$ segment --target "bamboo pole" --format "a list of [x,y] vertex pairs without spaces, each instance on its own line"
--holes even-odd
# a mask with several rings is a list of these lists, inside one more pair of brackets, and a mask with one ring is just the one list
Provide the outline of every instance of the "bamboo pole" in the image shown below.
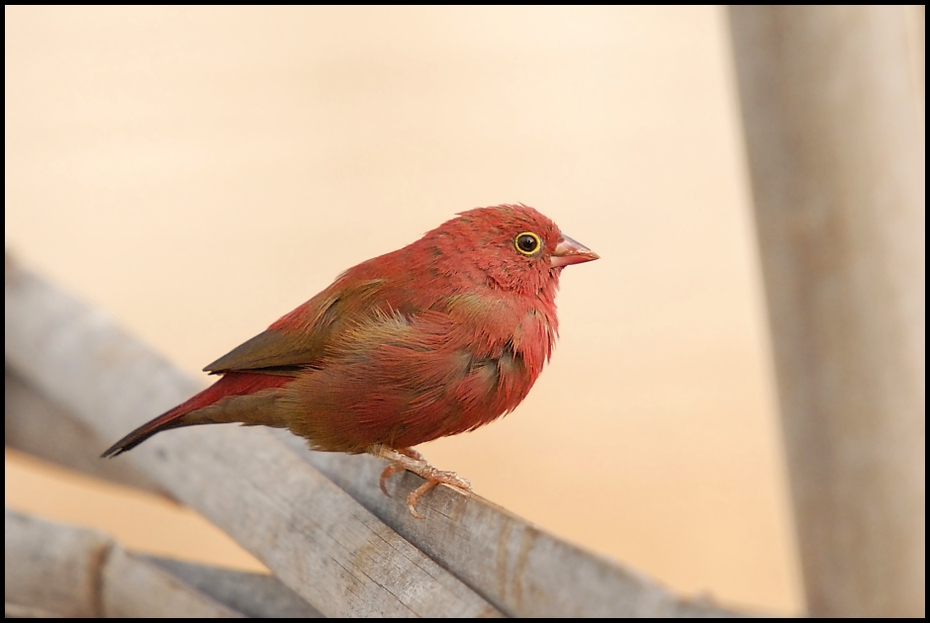
[[443,491],[432,500],[432,528],[426,532],[399,502],[420,483],[415,475],[406,473],[389,487],[393,497],[384,496],[377,484],[382,465],[372,457],[351,457],[343,454],[312,452],[306,449],[300,439],[292,436],[284,442],[401,535],[506,611],[520,617],[579,616],[602,617],[725,617],[740,616],[734,611],[718,605],[708,595],[695,599],[682,598],[634,570],[601,558],[554,537],[535,525],[479,497],[464,497]]
[[189,586],[245,616],[256,618],[321,618],[322,614],[273,576],[255,573],[220,568],[172,559],[135,553],[134,557],[153,565],[175,577]]
[[147,563],[133,557],[100,532],[44,521],[6,509],[5,517],[5,602],[21,607],[38,609],[61,616],[74,617],[128,616],[195,616],[232,617],[241,615]]
[[271,576],[222,569],[167,559],[129,553],[109,537],[94,530],[49,521],[7,509],[5,515],[5,602],[10,616],[58,616],[81,617],[154,616],[283,617],[320,617],[317,611]]
[[[340,489],[262,430],[220,426],[188,428],[170,436],[160,435],[116,461],[133,465],[180,501],[200,512],[263,562],[285,584],[327,616],[499,616],[497,609],[390,529]],[[7,364],[57,404],[66,405],[99,439],[133,427],[141,420],[189,397],[199,388],[175,368],[116,327],[104,313],[86,307],[7,260],[5,286],[5,350]]]
[[131,464],[101,460],[99,448],[105,442],[75,415],[37,392],[7,366],[5,373],[5,444],[47,461],[99,478],[170,498],[168,491]]
[[[683,599],[636,572],[581,550],[478,496],[465,497],[441,488],[420,503],[428,521],[415,520],[400,501],[423,481],[409,473],[393,476],[389,486],[394,495],[385,497],[377,484],[384,463],[372,457],[308,451],[303,440],[282,431],[272,431],[287,447],[316,468],[394,530],[507,613],[516,616],[570,615],[579,616],[732,616],[737,613],[717,606],[706,596],[698,600]],[[107,480],[127,484],[121,475],[96,468],[84,455],[106,446],[106,441],[91,434],[85,441],[89,448],[52,456],[48,449],[66,445],[76,426],[73,412],[50,405],[46,399],[8,369],[6,381],[7,397],[7,430],[16,432],[5,440],[14,449],[38,455],[62,465]],[[128,484],[148,490],[145,479]],[[33,428],[44,430],[44,437],[29,431]],[[244,612],[241,599],[235,607]],[[224,596],[223,603],[232,603]]]
[[819,616],[923,616],[925,571],[925,191],[922,82],[918,86],[908,46],[904,10],[890,6],[802,7],[752,6],[729,10],[784,430],[809,613]]
[[90,617],[103,615],[98,592],[99,580],[99,569],[111,545],[105,535],[95,531],[57,530],[43,522],[36,522],[27,516],[7,510],[5,518],[5,602],[23,608],[37,609],[67,617]]
[[[733,616],[738,613],[714,605],[709,599],[685,600],[635,571],[581,550],[475,495],[464,496],[440,486],[418,504],[427,519],[413,520],[402,501],[422,480],[410,473],[391,478],[392,499],[381,494],[377,482],[383,463],[371,457],[309,452],[303,441],[284,432],[226,426],[174,431],[156,437],[121,458],[174,497],[205,514],[260,558],[293,589],[305,596],[312,594],[298,584],[313,576],[308,569],[299,574],[277,560],[276,551],[294,546],[290,532],[302,530],[303,522],[319,522],[321,496],[307,496],[304,487],[330,489],[316,480],[304,486],[301,474],[316,473],[334,490],[355,498],[333,510],[332,522],[350,523],[371,511],[366,525],[387,524],[378,532],[397,547],[396,557],[412,557],[402,544],[411,544],[461,580],[506,614],[518,616]],[[49,454],[42,447],[66,444],[76,419],[88,432],[81,440],[99,454],[115,434],[194,392],[194,383],[114,327],[106,317],[81,305],[15,265],[8,266],[6,290],[7,431],[21,431],[6,440],[19,450]],[[57,456],[62,464],[113,480],[113,473],[88,466],[85,449]],[[323,579],[337,600],[342,598],[338,582],[352,582],[335,569],[313,569],[314,573],[336,576]],[[332,564],[325,553],[300,550],[295,556],[306,566]],[[358,551],[341,564],[357,564],[360,575],[373,563],[371,552]],[[389,556],[376,561],[390,573],[404,575],[403,563]],[[27,431],[32,424],[9,420],[27,420],[44,430],[45,438]],[[275,523],[280,515],[296,517],[289,522]],[[256,517],[243,527],[235,518]],[[199,433],[195,440],[184,440],[188,433]],[[444,612],[454,614],[454,602]],[[53,398],[61,407],[47,405]],[[442,571],[429,567],[441,579]]]

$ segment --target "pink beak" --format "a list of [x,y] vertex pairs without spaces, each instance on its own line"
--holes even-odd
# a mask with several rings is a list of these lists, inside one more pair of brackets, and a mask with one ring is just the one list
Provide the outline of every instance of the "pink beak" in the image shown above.
[[561,240],[556,246],[551,257],[551,263],[552,267],[561,267],[599,259],[599,256],[588,248],[567,236],[563,235]]

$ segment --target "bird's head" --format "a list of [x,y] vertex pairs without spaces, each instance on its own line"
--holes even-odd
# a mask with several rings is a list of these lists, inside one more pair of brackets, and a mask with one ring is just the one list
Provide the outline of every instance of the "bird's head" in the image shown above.
[[583,245],[562,234],[555,223],[535,209],[521,204],[479,208],[466,211],[429,233],[425,238],[446,261],[460,268],[467,264],[472,271],[483,273],[492,285],[501,289],[531,293],[554,292],[562,267],[598,259],[598,255]]

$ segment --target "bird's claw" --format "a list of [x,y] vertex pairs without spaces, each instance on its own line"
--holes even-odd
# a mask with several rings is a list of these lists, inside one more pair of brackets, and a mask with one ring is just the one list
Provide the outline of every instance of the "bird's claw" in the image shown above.
[[407,496],[407,506],[408,510],[413,517],[417,519],[421,519],[424,517],[415,508],[420,497],[438,484],[438,481],[428,480],[421,485]]
[[424,517],[416,511],[416,506],[420,498],[438,484],[443,484],[464,492],[471,491],[471,483],[466,479],[459,476],[454,472],[438,470],[427,463],[419,453],[409,448],[394,450],[386,448],[379,448],[373,453],[392,462],[382,472],[380,479],[380,487],[384,494],[390,497],[386,487],[386,480],[397,472],[408,470],[427,480],[407,496],[407,507],[412,516],[419,519]]
[[407,496],[407,507],[410,513],[416,518],[421,519],[422,515],[417,512],[416,507],[418,501],[420,497],[439,484],[444,484],[452,488],[465,492],[471,491],[471,485],[468,480],[457,475],[455,472],[443,471],[438,470],[430,466],[427,466],[430,472],[430,476],[424,476],[427,480]]
[[391,496],[386,487],[386,482],[389,477],[396,473],[405,469],[404,467],[398,464],[389,464],[384,469],[380,477],[380,487],[383,493],[389,498]]

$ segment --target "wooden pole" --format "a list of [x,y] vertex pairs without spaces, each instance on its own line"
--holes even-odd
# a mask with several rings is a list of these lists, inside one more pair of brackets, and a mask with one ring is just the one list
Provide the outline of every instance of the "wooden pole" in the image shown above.
[[[418,504],[426,519],[413,520],[402,501],[423,480],[410,473],[394,475],[388,485],[394,497],[385,497],[377,484],[385,463],[373,457],[309,452],[304,441],[284,431],[226,426],[190,428],[158,436],[114,462],[127,468],[120,474],[94,460],[117,432],[189,395],[198,386],[114,325],[103,314],[79,303],[8,260],[6,273],[6,441],[9,446],[96,476],[167,495],[200,511],[265,562],[290,587],[326,613],[370,614],[375,606],[397,615],[397,605],[443,616],[459,613],[475,600],[460,590],[458,579],[505,614],[516,616],[710,617],[736,616],[740,613],[715,605],[710,598],[684,599],[632,569],[587,553],[476,495],[463,495],[442,486],[432,491]],[[244,613],[246,605],[212,589],[205,592]],[[471,613],[493,615],[497,612],[486,603],[476,603]],[[44,609],[42,600],[24,603],[13,601],[12,606]],[[391,581],[392,594],[373,585]],[[196,578],[185,577],[199,589]],[[410,595],[397,590],[399,582]]]
[[5,513],[5,599],[8,616],[126,617],[130,616],[167,617],[321,617],[319,612],[271,576],[218,568],[127,552],[117,542],[95,530],[52,522],[8,509]]
[[900,6],[790,7],[756,6],[729,9],[766,292],[803,573],[810,614],[820,616],[923,616],[925,571],[925,284],[925,193],[922,77],[918,86],[904,15]]
[[[286,585],[327,616],[500,616],[499,612],[479,595],[391,530],[318,471],[270,437],[266,430],[231,427],[191,427],[170,436],[158,436],[115,462],[132,465],[177,500],[202,513],[265,564]],[[119,329],[104,313],[87,307],[7,261],[5,275],[5,352],[7,364],[54,402],[81,418],[81,423],[99,439],[125,429],[194,393],[202,387]]]
[[57,616],[78,617],[123,616],[182,616],[233,617],[242,615],[194,589],[153,565],[130,554],[104,535],[96,531],[45,521],[7,509],[5,515],[5,602],[23,607],[40,609]]

